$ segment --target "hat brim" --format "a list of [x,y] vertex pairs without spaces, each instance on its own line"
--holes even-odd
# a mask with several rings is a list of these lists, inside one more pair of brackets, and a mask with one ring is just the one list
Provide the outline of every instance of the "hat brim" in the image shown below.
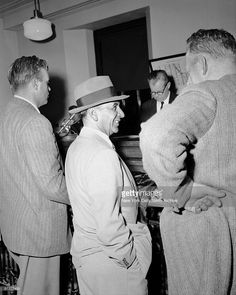
[[125,99],[129,97],[129,95],[122,95],[118,96],[115,96],[101,100],[98,102],[84,106],[78,107],[68,111],[70,112],[68,113],[72,114],[81,112],[86,110],[92,107],[93,107],[103,104],[115,101],[117,101]]

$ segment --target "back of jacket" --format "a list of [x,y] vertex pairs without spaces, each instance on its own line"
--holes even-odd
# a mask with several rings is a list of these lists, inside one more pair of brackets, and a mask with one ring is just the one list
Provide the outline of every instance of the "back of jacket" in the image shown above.
[[192,166],[193,174],[189,171],[189,175],[193,177],[195,182],[209,185],[223,190],[236,198],[236,168],[236,147],[235,143],[236,139],[236,75],[228,75],[217,81],[210,81],[200,84],[201,88],[193,87],[194,91],[199,91],[199,94],[204,91],[214,97],[216,102],[214,111],[215,113],[214,119],[212,119],[207,132],[199,138],[197,143],[191,151],[194,161]]
[[42,115],[29,103],[17,98],[15,98],[10,101],[1,117],[0,128],[0,134],[1,138],[0,147],[0,197],[1,201],[0,214],[0,226],[3,239],[9,250],[20,254],[32,256],[39,256],[43,257],[62,254],[69,251],[67,212],[68,197],[59,152],[50,122]]
[[236,201],[236,172],[235,168],[236,164],[236,148],[235,144],[236,138],[236,74],[231,75],[227,75],[218,80],[210,80],[198,84],[186,86],[175,100],[173,104],[166,106],[158,115],[154,115],[151,119],[143,124],[140,136],[140,145],[143,156],[143,162],[144,168],[150,176],[164,192],[165,198],[173,198],[178,200],[178,205],[183,206],[190,197],[192,182],[188,181],[191,179],[198,184],[204,184],[215,188],[224,190],[227,194],[227,198],[223,198],[222,202],[228,202],[228,198]]

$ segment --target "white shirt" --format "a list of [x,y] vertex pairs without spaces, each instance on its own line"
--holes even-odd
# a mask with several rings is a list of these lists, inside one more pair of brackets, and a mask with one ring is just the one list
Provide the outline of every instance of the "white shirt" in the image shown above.
[[[170,95],[170,91],[167,97],[163,102],[164,103],[162,109],[164,106],[164,105],[169,104]],[[157,108],[157,112],[159,112],[161,109],[161,102],[157,101],[156,104]]]
[[39,113],[40,113],[39,108],[38,110],[37,106],[27,99],[18,95],[14,95],[15,98],[18,98],[23,100],[27,102],[33,106],[37,111]]

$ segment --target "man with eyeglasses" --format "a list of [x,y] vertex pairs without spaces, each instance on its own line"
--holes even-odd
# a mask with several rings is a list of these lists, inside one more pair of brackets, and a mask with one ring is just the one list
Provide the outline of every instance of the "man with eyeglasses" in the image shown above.
[[151,92],[151,95],[152,99],[146,101],[141,107],[141,111],[140,116],[141,122],[145,122],[157,112],[159,112],[165,105],[173,102],[176,96],[175,92],[170,91],[171,83],[167,74],[164,70],[156,70],[151,72],[148,76],[148,81]]

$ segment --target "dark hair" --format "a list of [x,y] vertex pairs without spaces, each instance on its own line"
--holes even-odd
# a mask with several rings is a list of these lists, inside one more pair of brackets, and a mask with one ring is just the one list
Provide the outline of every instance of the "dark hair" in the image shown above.
[[149,80],[147,81],[154,80],[161,80],[163,81],[165,85],[169,82],[169,78],[167,74],[164,70],[155,70],[151,72],[150,72],[147,78]]
[[222,29],[209,29],[207,30],[201,29],[191,35],[187,40],[187,45],[189,52],[194,53],[206,53],[216,58],[221,57],[235,56],[236,54],[236,42],[234,37],[228,32]]
[[11,66],[8,73],[8,80],[10,84],[13,91],[16,91],[19,87],[23,87],[24,86],[34,78],[41,79],[40,72],[42,68],[46,70],[48,70],[48,66],[46,61],[35,56],[22,56],[14,61],[14,62]]
[[72,106],[69,106],[68,110],[71,110],[77,108],[79,106],[74,105],[70,105]]

